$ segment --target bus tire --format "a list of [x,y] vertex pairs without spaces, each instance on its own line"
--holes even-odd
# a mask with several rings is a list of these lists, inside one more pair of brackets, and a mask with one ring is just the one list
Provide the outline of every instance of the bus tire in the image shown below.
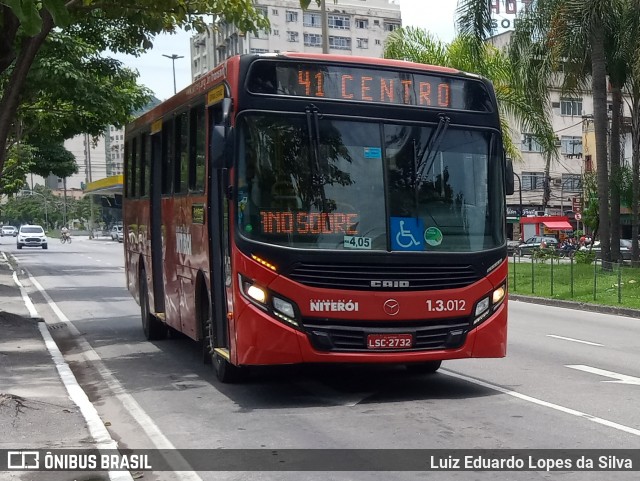
[[217,341],[216,336],[216,328],[210,308],[208,300],[208,296],[205,294],[201,296],[201,315],[203,322],[203,356],[208,354],[218,379],[221,383],[234,383],[242,381],[246,376],[246,368],[242,368],[234,365],[214,350],[217,347],[226,347]]
[[140,289],[139,294],[142,324],[144,335],[148,341],[163,339],[166,335],[167,331],[166,326],[161,322],[150,312],[149,303],[148,288],[145,271],[144,270],[140,272]]
[[407,364],[406,367],[409,372],[415,374],[430,374],[434,373],[441,367],[442,361],[438,360],[439,361],[430,361],[414,363]]

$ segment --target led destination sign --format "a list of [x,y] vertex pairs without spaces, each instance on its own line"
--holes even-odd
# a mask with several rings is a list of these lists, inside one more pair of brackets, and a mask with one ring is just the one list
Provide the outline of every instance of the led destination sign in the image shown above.
[[248,88],[252,93],[299,97],[306,97],[388,104],[405,105],[443,109],[457,109],[487,112],[491,110],[489,94],[482,83],[474,79],[466,78],[455,78],[439,75],[334,65],[263,61],[257,61],[249,72]]
[[285,234],[306,235],[329,234],[339,234],[356,235],[359,218],[358,214],[350,213],[319,213],[280,211],[260,211],[262,233],[280,235]]

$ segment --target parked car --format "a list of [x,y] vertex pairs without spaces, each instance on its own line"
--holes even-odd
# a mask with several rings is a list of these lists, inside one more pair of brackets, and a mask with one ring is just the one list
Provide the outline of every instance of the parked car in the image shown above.
[[123,242],[123,227],[118,225],[114,226],[113,226],[110,232],[110,233],[112,240],[116,240],[119,242]]
[[507,243],[507,254],[510,256],[517,252],[517,248],[519,247],[520,243],[519,241],[512,240],[508,240]]
[[558,245],[558,241],[555,237],[547,236],[533,236],[517,247],[517,254],[520,256],[527,254],[528,255],[532,254],[533,251],[540,248],[543,241],[547,248],[557,249]]
[[5,236],[11,236],[16,237],[18,232],[17,228],[13,226],[3,226],[0,230],[0,236],[4,237]]
[[[632,254],[631,252],[632,248],[632,244],[631,239],[620,239],[620,253],[624,261],[630,261]],[[590,250],[596,255],[596,259],[601,259],[601,252],[600,241],[593,242],[593,248]],[[588,252],[591,248],[588,246],[584,246],[579,249]]]
[[17,240],[17,248],[22,250],[22,247],[40,247],[43,249],[48,249],[48,246],[46,234],[42,226],[38,225],[22,225],[18,231]]

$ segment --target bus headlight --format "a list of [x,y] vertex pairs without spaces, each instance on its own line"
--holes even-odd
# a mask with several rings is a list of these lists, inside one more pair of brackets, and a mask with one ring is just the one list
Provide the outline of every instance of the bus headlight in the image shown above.
[[266,294],[264,290],[259,287],[255,285],[250,285],[252,286],[249,286],[246,293],[250,297],[254,300],[262,304],[264,304],[266,300]]
[[493,291],[492,298],[492,303],[494,307],[497,307],[498,303],[499,305],[505,297],[506,293],[506,286],[503,284],[498,288]]
[[296,308],[294,303],[280,297],[274,292],[260,286],[256,284],[251,280],[239,274],[238,277],[241,293],[254,305],[266,311],[272,316],[293,326],[299,327],[299,323],[296,319]]
[[487,318],[490,312],[489,308],[490,304],[490,297],[485,297],[477,303],[474,313],[474,319],[473,324],[475,325],[481,322],[486,318]]
[[253,283],[252,281],[239,275],[239,283],[241,288],[241,292],[250,300],[264,309],[266,306],[267,294],[266,290]]
[[274,295],[272,299],[273,308],[273,312],[274,316],[294,326],[299,326],[298,322],[295,319],[296,316],[295,311],[293,304],[280,298]]
[[476,318],[481,315],[486,311],[488,310],[489,306],[489,297],[486,297],[477,303],[475,311],[475,314]]
[[477,302],[474,312],[474,319],[473,324],[475,325],[486,319],[490,314],[496,310],[505,298],[506,294],[506,284],[503,284],[491,292],[491,295],[484,298]]
[[289,302],[274,296],[273,299],[273,306],[276,311],[290,318],[295,318],[295,311],[293,305]]

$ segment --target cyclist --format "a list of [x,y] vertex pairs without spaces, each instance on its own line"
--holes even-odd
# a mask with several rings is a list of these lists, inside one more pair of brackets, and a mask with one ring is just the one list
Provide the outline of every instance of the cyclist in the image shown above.
[[69,231],[69,229],[65,226],[63,226],[60,232],[61,233],[61,237],[65,239],[69,237],[70,236]]

